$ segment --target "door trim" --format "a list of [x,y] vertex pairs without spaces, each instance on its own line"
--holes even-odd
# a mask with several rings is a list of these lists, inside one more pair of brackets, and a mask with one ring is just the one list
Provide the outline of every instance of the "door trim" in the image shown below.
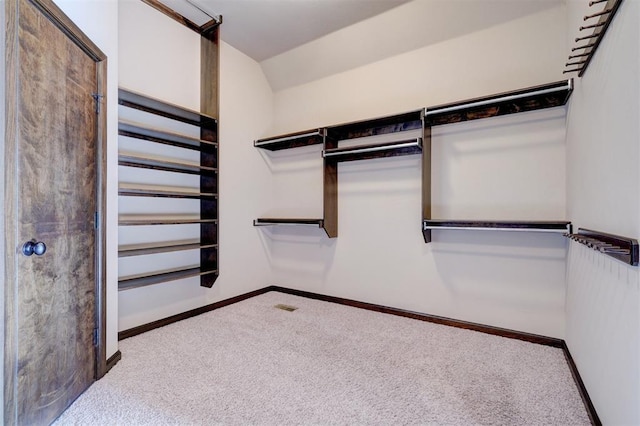
[[[15,382],[17,341],[15,317],[17,292],[16,257],[18,249],[16,245],[16,229],[18,198],[16,193],[5,192],[5,188],[15,188],[18,136],[17,132],[18,78],[19,61],[18,54],[18,14],[19,0],[7,0],[3,11],[5,16],[1,29],[5,41],[3,45],[5,61],[4,86],[4,137],[2,149],[4,153],[4,164],[11,167],[4,167],[3,186],[1,194],[4,201],[4,218],[0,235],[4,232],[4,257],[5,261],[4,278],[4,379],[3,424],[15,424],[17,404],[15,400],[16,390]],[[107,65],[107,57],[63,12],[52,0],[27,0],[37,8],[95,62],[97,71],[96,80],[99,94],[103,95],[97,119],[96,139],[96,206],[99,219],[96,234],[96,275],[95,292],[97,341],[95,351],[95,379],[102,377],[107,372],[106,347],[106,166],[106,145]]]

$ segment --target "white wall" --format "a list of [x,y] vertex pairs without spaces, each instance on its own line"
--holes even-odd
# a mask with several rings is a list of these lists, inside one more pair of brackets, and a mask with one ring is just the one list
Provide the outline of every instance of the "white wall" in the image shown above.
[[106,221],[107,231],[106,246],[107,328],[107,342],[106,353],[108,358],[117,351],[117,237],[117,134],[117,98],[118,76],[118,0],[90,0],[81,2],[76,0],[55,0],[55,2],[86,35],[107,55],[107,153],[107,214]]
[[[272,93],[257,63],[223,42],[221,48],[219,155],[220,161],[220,197],[219,258],[220,276],[212,289],[200,287],[198,277],[119,292],[119,330],[123,330],[254,290],[268,285],[270,270],[258,235],[254,231],[250,221],[258,215],[258,207],[270,202],[271,188],[268,169],[253,150],[252,140],[269,126],[272,118]],[[139,92],[193,109],[199,110],[200,36],[139,1],[120,0],[120,85]],[[199,263],[199,251],[121,258],[119,268],[121,276]],[[120,228],[120,244],[193,238],[199,236],[198,225]],[[198,200],[169,200],[120,197],[120,213],[169,212],[194,213],[198,211]],[[121,181],[191,187],[198,187],[199,181],[196,176],[120,167]],[[155,150],[156,154],[197,159],[199,154],[120,136],[120,148],[131,151]],[[136,121],[153,121],[156,125],[174,128],[175,124],[120,107],[120,113]],[[197,133],[197,129],[179,125],[179,131]]]
[[[640,34],[639,30],[640,2],[628,1],[623,3],[584,76],[577,81],[569,111],[567,136],[568,150],[568,213],[576,226],[637,238],[640,233],[640,147],[638,142],[640,137]],[[567,324],[566,341],[603,424],[640,425],[640,406],[637,399],[640,391],[640,296],[638,267],[631,267],[572,242],[569,253],[567,272],[568,285],[566,306]],[[585,14],[594,13],[582,2],[570,1],[568,5],[570,38],[574,38]]]
[[[339,238],[329,241],[319,229],[296,227],[284,227],[261,230],[274,272],[274,284],[551,336],[564,338],[564,314],[566,241],[559,235],[502,232],[434,231],[434,243],[424,244],[421,233],[421,193],[420,158],[416,156],[345,163],[339,165]],[[560,6],[529,16],[275,93],[275,122],[269,133],[275,134],[407,111],[427,106],[560,80],[566,53],[565,6]],[[563,220],[566,206],[565,164],[565,109],[561,108],[435,128],[433,138],[433,201],[435,218]],[[291,150],[285,154],[261,154],[274,171],[274,207],[264,206],[263,212],[322,216],[322,176],[319,146]],[[359,43],[345,36],[342,44]],[[310,51],[307,56],[318,56],[322,53]]]

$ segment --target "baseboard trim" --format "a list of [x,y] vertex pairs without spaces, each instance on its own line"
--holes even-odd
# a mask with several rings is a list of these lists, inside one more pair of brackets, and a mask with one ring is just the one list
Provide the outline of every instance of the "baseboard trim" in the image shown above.
[[575,383],[578,388],[580,395],[588,414],[592,425],[597,426],[602,426],[602,423],[599,417],[591,399],[577,367],[566,344],[566,341],[563,340],[563,345],[562,347],[565,358],[568,364]]
[[121,359],[122,358],[122,354],[120,350],[117,350],[112,356],[107,359],[106,364],[106,369],[105,374],[111,370]]
[[259,295],[260,295],[273,290],[270,286],[240,295],[227,299],[197,308],[178,314],[162,319],[121,331],[118,334],[118,341],[123,340],[170,324],[206,313]]
[[562,348],[564,340],[545,336],[485,325],[438,316],[426,314],[395,308],[348,299],[303,291],[276,286],[272,286],[272,290],[284,293],[358,308],[383,313],[449,326],[476,331],[488,334],[500,336],[560,348]]

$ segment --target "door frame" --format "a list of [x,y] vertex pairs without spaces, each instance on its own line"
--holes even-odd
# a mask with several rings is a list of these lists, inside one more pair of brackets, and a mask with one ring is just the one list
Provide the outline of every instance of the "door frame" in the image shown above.
[[[17,299],[17,271],[15,259],[19,249],[16,245],[16,225],[18,218],[18,196],[15,192],[17,178],[15,168],[18,153],[17,110],[18,101],[17,90],[19,64],[18,51],[18,14],[19,0],[6,0],[1,8],[0,41],[5,60],[0,75],[3,79],[0,91],[5,104],[0,107],[0,130],[4,136],[0,148],[0,164],[5,165],[0,181],[0,207],[4,207],[4,216],[0,222],[0,266],[4,266],[4,280],[0,293],[5,301],[0,308],[3,321],[3,355],[3,410],[3,424],[15,424],[17,404],[15,400],[16,390],[15,382],[17,341],[15,314]],[[36,7],[62,31],[96,63],[97,74],[96,79],[99,97],[96,136],[96,207],[98,215],[95,243],[96,268],[95,299],[95,327],[97,331],[94,368],[96,381],[107,372],[106,357],[106,178],[106,153],[107,57],[64,13],[52,0],[27,0]]]

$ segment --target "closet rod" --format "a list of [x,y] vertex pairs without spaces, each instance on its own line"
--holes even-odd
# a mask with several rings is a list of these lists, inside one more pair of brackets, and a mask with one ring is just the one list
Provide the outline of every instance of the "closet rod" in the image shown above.
[[473,102],[430,110],[428,109],[425,110],[425,116],[461,110],[464,109],[477,107],[494,104],[501,102],[506,102],[519,99],[551,93],[560,92],[567,89],[571,92],[572,88],[572,80],[567,80],[566,86],[538,90],[514,95],[510,95]]
[[407,141],[402,141],[397,143],[387,144],[382,144],[378,146],[369,146],[364,148],[360,148],[356,147],[352,149],[342,149],[338,151],[323,151],[323,157],[333,157],[356,154],[362,154],[381,151],[395,149],[418,147],[422,146],[422,138],[416,138],[415,140]]

